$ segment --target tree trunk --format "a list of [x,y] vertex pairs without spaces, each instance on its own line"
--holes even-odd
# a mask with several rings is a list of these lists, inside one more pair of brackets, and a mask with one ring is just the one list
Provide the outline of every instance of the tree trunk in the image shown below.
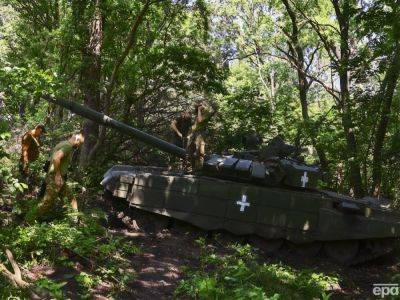
[[342,124],[346,139],[346,143],[347,159],[349,167],[349,177],[350,185],[353,191],[355,197],[362,197],[364,193],[362,182],[360,164],[358,160],[357,143],[353,125],[352,116],[349,87],[349,61],[350,57],[349,38],[350,0],[343,0],[342,10],[341,10],[337,0],[332,0],[335,10],[340,30],[340,56],[337,67],[338,69],[340,85],[340,105],[342,116]]
[[358,160],[357,149],[357,143],[356,138],[354,133],[353,124],[351,116],[350,104],[348,103],[350,99],[347,84],[342,85],[342,81],[348,77],[344,75],[340,76],[341,86],[341,101],[345,103],[342,106],[342,125],[345,133],[346,141],[346,145],[347,159],[349,166],[349,177],[350,185],[353,191],[355,197],[362,197],[364,193],[362,182],[360,164]]
[[[119,71],[128,55],[132,49],[136,46],[138,30],[144,19],[148,11],[151,4],[151,0],[146,0],[142,8],[136,18],[129,32],[128,37],[127,44],[121,56],[117,60],[114,66],[109,82],[107,83],[107,87],[106,92],[100,101],[104,104],[104,113],[108,115],[111,105],[111,100],[113,91],[115,86],[117,82],[117,78]],[[86,157],[85,161],[89,161],[96,155],[97,151],[101,148],[105,141],[106,137],[106,127],[101,125],[100,129],[97,125],[97,139],[93,141],[90,147],[90,150]]]
[[375,136],[375,142],[373,154],[373,180],[374,196],[378,197],[380,194],[382,175],[382,153],[383,145],[387,130],[387,127],[389,122],[394,92],[400,75],[400,44],[397,40],[394,54],[391,63],[386,72],[379,95],[381,96],[382,106],[378,125]]
[[[82,89],[84,94],[84,105],[90,108],[98,111],[100,108],[100,92],[101,66],[102,30],[103,32],[102,23],[102,17],[100,5],[101,0],[96,0],[93,18],[90,25],[89,38],[89,42],[83,53],[82,85]],[[85,136],[85,141],[81,150],[80,165],[84,165],[88,162],[88,158],[91,150],[94,146],[98,137],[99,131],[99,126],[95,123],[89,120],[85,120],[83,124],[83,133]]]
[[282,0],[285,6],[291,20],[292,26],[292,32],[290,36],[291,41],[290,42],[291,46],[292,58],[296,67],[298,76],[298,84],[299,96],[301,105],[303,122],[304,122],[306,131],[309,136],[310,136],[312,143],[316,150],[319,158],[321,167],[324,172],[329,172],[329,165],[324,151],[321,145],[318,144],[316,137],[317,133],[315,129],[310,126],[310,121],[308,109],[308,91],[310,85],[307,78],[303,49],[299,43],[299,33],[297,17],[288,0]]

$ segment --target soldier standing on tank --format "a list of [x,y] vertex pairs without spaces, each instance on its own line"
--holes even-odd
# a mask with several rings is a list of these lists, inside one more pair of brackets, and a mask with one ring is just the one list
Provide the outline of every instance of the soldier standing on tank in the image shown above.
[[67,172],[75,149],[79,148],[84,143],[84,137],[81,133],[72,135],[70,139],[57,144],[53,150],[49,160],[50,164],[46,177],[46,187],[44,196],[42,200],[38,205],[35,217],[41,218],[51,211],[58,198],[68,197],[72,207],[76,212],[78,208],[76,199],[70,191],[66,181]]
[[207,135],[207,126],[211,118],[215,112],[211,107],[206,106],[203,102],[199,102],[195,107],[195,112],[196,116],[189,135],[189,140],[187,149],[192,168],[195,170],[201,170],[203,166],[205,154],[205,149],[206,145],[205,138]]
[[39,156],[39,149],[41,145],[39,141],[40,136],[45,132],[45,128],[43,124],[39,124],[32,130],[30,130],[23,135],[21,142],[20,172],[22,176],[27,176],[29,171],[29,163],[36,161]]
[[171,128],[173,132],[173,144],[179,147],[186,149],[188,140],[189,133],[191,129],[192,123],[192,119],[189,112],[187,111],[183,111],[185,112],[181,112],[179,116],[171,122]]
[[[173,134],[172,139],[172,143],[178,147],[186,149],[188,144],[189,134],[191,129],[192,123],[192,119],[189,111],[182,111],[177,118],[172,121],[170,126]],[[186,158],[181,161],[181,167],[186,171],[188,171],[188,162]]]

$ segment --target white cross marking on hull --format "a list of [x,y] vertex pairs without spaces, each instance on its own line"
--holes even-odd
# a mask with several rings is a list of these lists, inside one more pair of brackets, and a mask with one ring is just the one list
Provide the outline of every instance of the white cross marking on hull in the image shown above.
[[303,189],[306,185],[307,182],[308,184],[309,178],[307,177],[307,173],[306,170],[301,178],[302,185]]
[[247,200],[247,195],[242,195],[242,199],[241,201],[237,201],[237,205],[240,205],[240,210],[242,213],[245,209],[245,207],[249,207],[250,205],[249,201],[248,203]]

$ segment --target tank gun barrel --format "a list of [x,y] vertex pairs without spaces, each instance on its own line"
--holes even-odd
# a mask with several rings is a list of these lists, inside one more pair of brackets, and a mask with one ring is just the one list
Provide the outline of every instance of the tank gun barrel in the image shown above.
[[44,96],[43,98],[51,103],[58,105],[75,113],[96,123],[115,129],[120,132],[124,133],[142,142],[166,152],[179,157],[186,157],[186,150],[182,148],[178,147],[159,138],[153,136],[137,129],[131,126],[127,125],[108,116],[104,114],[84,106],[76,102],[63,99],[55,99],[48,96]]

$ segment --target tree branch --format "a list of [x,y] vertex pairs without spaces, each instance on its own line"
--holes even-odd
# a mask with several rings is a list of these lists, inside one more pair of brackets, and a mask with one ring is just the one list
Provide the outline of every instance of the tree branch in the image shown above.
[[[117,80],[118,73],[126,58],[131,50],[135,47],[137,39],[137,34],[139,27],[143,21],[146,14],[150,6],[154,2],[147,0],[137,16],[132,26],[127,38],[127,44],[123,52],[116,62],[105,94],[101,102],[105,104],[104,111],[105,114],[108,114],[111,104],[111,96]],[[96,143],[93,147],[88,156],[88,161],[90,161],[103,143],[106,135],[106,126],[101,126],[98,138]]]
[[315,55],[318,51],[320,48],[320,44],[318,43],[316,47],[312,53],[310,57],[309,61],[306,66],[305,70],[306,74],[313,63]]
[[133,23],[130,31],[127,38],[127,44],[123,52],[116,62],[108,85],[106,93],[104,97],[105,107],[105,113],[107,113],[110,103],[111,95],[113,90],[115,86],[118,73],[126,58],[131,50],[136,44],[137,38],[137,34],[139,27],[143,21],[146,14],[152,2],[150,0],[146,0],[145,4],[137,16],[134,23]]
[[4,264],[0,263],[0,272],[14,287],[19,288],[28,292],[29,292],[31,299],[48,299],[48,294],[43,292],[39,292],[35,291],[35,287],[31,284],[23,280],[21,271],[18,265],[13,256],[12,252],[8,249],[5,250],[8,259],[13,269],[14,273],[8,270]]
[[322,32],[321,28],[320,28],[322,25],[307,16],[304,11],[297,6],[292,0],[290,0],[292,4],[299,12],[309,23],[314,30],[317,34],[324,45],[324,47],[326,50],[328,55],[332,61],[333,62],[337,62],[339,58],[336,52],[336,50],[329,40]]

